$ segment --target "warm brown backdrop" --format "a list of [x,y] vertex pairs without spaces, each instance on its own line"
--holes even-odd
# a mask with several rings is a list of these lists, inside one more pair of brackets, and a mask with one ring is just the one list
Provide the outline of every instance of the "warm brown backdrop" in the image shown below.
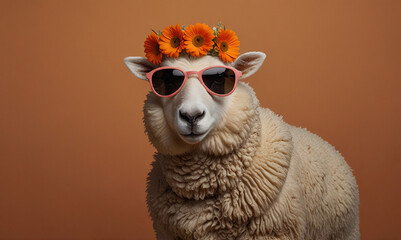
[[145,81],[135,79],[123,65],[123,58],[130,55],[143,56],[143,41],[152,28],[161,30],[169,24],[204,22],[213,26],[220,20],[238,33],[242,52],[257,50],[267,53],[268,57],[260,71],[249,80],[263,105],[284,116],[285,121],[298,126],[303,126],[323,137],[340,151],[354,170],[359,186],[361,202],[360,209],[362,239],[401,239],[400,180],[401,131],[401,1],[259,1],[162,1],[15,1],[0,2],[0,239],[155,239],[145,204],[145,179],[152,160],[153,147],[148,143],[141,120],[144,97],[150,88]]

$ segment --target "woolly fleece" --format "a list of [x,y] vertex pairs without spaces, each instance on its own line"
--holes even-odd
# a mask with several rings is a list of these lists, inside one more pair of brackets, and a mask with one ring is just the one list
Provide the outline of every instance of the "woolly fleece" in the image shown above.
[[156,233],[157,239],[256,239],[359,239],[359,215],[358,211],[359,199],[357,185],[350,168],[337,150],[325,141],[305,129],[297,128],[287,124],[270,110],[261,107],[252,89],[246,84],[240,82],[232,96],[227,110],[217,125],[201,143],[194,145],[184,143],[166,123],[160,99],[150,92],[144,105],[144,121],[146,130],[150,140],[157,150],[153,167],[148,177],[147,194],[147,203]]

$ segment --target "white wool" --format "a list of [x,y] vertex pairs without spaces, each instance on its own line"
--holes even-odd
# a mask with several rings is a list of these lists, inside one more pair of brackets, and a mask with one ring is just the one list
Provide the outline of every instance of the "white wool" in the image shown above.
[[[224,110],[206,137],[196,144],[186,143],[166,120],[165,111],[166,101],[151,93],[147,97],[144,108],[144,124],[150,140],[157,150],[148,178],[147,193],[147,203],[155,228],[157,239],[303,239],[359,239],[359,196],[356,182],[351,170],[339,152],[327,142],[306,130],[289,125],[269,109],[261,108],[252,88],[244,83],[240,82],[233,94],[225,98]],[[265,56],[255,52],[244,54],[235,64],[248,76],[259,68]],[[133,65],[128,65],[135,74],[142,76],[148,66],[145,60],[136,58],[127,58]],[[174,59],[167,60],[162,64],[179,65],[184,68],[195,59],[188,58],[181,61]]]

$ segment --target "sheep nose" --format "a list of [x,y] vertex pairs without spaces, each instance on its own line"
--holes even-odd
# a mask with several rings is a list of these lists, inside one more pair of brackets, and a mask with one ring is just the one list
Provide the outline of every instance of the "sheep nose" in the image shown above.
[[200,112],[196,112],[192,114],[185,112],[184,112],[180,110],[179,113],[180,118],[184,120],[190,124],[192,125],[203,118],[205,114],[205,111]]

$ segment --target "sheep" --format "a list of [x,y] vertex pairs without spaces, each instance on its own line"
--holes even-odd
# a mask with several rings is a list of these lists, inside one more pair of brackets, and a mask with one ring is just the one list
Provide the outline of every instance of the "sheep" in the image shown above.
[[[173,97],[165,98],[157,97],[152,91],[148,94],[143,108],[145,129],[150,141],[157,149],[147,181],[147,204],[153,223],[157,239],[255,239],[353,239],[360,239],[359,226],[359,195],[356,181],[350,168],[336,149],[321,138],[305,129],[289,125],[280,117],[267,108],[262,108],[252,88],[247,83],[239,82],[233,94],[225,97],[216,97],[208,93],[195,76],[190,76],[180,92]],[[196,58],[184,55],[177,58],[165,58],[160,65],[179,67],[187,71],[197,71],[209,66],[225,65],[218,57],[208,55]],[[249,77],[259,69],[266,56],[260,52],[249,52],[239,56],[231,65],[242,72],[242,78]],[[142,57],[127,57],[125,62],[131,72],[139,78],[146,79],[146,73],[159,66],[152,64]],[[191,114],[203,113],[200,120],[191,125],[181,114],[181,110]],[[189,125],[202,132],[184,134]]]

